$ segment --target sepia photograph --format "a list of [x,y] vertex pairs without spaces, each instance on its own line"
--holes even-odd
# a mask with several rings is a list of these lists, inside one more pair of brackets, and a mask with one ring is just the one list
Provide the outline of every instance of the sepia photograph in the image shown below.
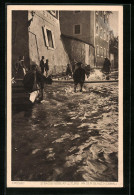
[[7,5],[7,120],[7,187],[123,187],[123,6],[78,6],[22,5]]

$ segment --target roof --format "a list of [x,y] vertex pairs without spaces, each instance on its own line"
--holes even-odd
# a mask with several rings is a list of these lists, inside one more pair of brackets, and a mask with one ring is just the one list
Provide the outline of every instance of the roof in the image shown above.
[[94,48],[95,47],[91,44],[87,42],[72,36],[61,34],[62,37],[64,37],[78,41],[82,42],[91,46]]

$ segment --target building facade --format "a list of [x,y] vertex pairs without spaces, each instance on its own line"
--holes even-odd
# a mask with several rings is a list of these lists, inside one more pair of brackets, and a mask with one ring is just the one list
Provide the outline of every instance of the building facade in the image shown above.
[[113,31],[110,31],[109,34],[110,39],[109,42],[109,51],[111,66],[111,68],[117,70],[118,68],[118,37],[115,37]]
[[100,68],[102,67],[104,62],[104,58],[109,58],[109,28],[110,30],[109,25],[109,14],[110,14],[109,12],[99,11],[95,11],[95,38],[94,36],[95,40],[95,45],[96,51],[95,49],[96,53],[95,52],[96,59],[95,57],[96,61],[96,67]]
[[35,64],[39,66],[40,64],[41,57],[44,56],[46,61],[47,58],[49,61],[50,74],[56,74],[65,70],[67,62],[68,63],[69,63],[69,59],[68,55],[65,50],[64,47],[63,43],[61,39],[60,25],[59,22],[59,12],[57,11],[13,11],[12,14],[12,61],[13,67],[16,62],[19,56],[24,56],[25,60],[25,66],[28,67],[31,65]]
[[[60,19],[61,33],[64,35],[73,37],[78,39],[91,45],[95,48],[94,57],[94,67],[100,68],[102,67],[104,62],[104,58],[107,57],[109,58],[109,12],[99,11],[61,11],[60,14]],[[90,56],[86,57],[88,58],[89,57],[90,59]]]
[[95,51],[93,46],[87,43],[76,38],[70,36],[62,35],[62,39],[64,43],[66,51],[67,51],[70,61],[71,62],[73,63],[74,61],[77,62],[81,62],[85,65],[90,65],[90,67],[94,67],[94,53]]

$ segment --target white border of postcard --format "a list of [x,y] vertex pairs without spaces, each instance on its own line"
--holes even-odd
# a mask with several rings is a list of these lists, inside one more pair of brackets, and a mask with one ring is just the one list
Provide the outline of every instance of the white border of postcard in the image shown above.
[[[86,5],[7,5],[7,187],[20,187],[18,188],[27,187],[33,188],[38,187],[42,188],[44,187],[49,188],[53,188],[58,187],[63,188],[72,187],[70,188],[91,187],[115,187],[113,188],[119,187],[123,187],[123,6],[99,5],[100,6]],[[96,10],[100,11],[104,10],[109,11],[118,11],[119,15],[118,23],[119,41],[119,131],[118,158],[118,182],[96,182],[92,181],[72,182],[62,182],[50,181],[46,182],[40,181],[35,182],[29,181],[12,181],[11,178],[11,120],[12,116],[11,109],[11,58],[11,38],[12,18],[12,10],[81,10],[92,11]]]

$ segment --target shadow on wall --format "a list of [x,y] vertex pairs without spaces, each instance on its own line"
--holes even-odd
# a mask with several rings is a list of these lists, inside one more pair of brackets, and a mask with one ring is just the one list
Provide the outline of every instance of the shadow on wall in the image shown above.
[[69,63],[73,60],[71,56],[69,51],[70,45],[69,41],[67,45],[63,35],[59,36],[61,37],[61,41],[63,45],[65,51],[68,55],[69,59]]

